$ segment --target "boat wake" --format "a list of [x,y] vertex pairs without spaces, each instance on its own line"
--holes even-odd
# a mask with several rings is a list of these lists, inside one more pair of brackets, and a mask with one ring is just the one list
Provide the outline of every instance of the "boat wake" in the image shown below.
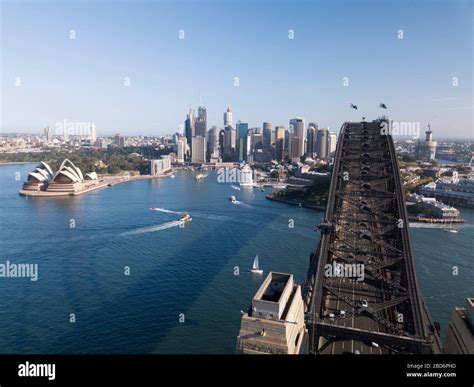
[[140,234],[155,232],[179,226],[183,223],[180,221],[173,221],[171,222],[167,222],[162,224],[139,228],[137,229],[128,231],[121,234],[121,236],[139,235]]
[[240,187],[235,185],[231,185],[231,188],[235,190],[241,191],[241,188]]
[[165,209],[161,208],[150,208],[151,211],[156,211],[166,213],[176,214],[180,214],[183,212],[179,212]]

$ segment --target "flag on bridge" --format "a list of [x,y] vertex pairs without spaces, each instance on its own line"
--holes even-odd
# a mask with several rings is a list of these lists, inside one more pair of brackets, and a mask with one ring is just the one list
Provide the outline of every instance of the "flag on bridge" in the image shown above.
[[357,106],[351,103],[350,106],[350,108],[352,108],[357,110],[359,108]]
[[387,109],[386,105],[384,103],[380,103],[379,107],[385,109]]

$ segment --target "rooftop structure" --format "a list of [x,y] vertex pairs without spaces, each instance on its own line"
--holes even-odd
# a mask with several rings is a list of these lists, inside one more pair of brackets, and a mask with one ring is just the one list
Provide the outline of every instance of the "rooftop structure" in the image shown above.
[[298,354],[306,352],[307,336],[304,319],[304,307],[300,285],[294,285],[293,275],[284,273],[270,272],[253,298],[251,308],[248,313],[243,315],[240,332],[237,341],[237,353],[246,354]]

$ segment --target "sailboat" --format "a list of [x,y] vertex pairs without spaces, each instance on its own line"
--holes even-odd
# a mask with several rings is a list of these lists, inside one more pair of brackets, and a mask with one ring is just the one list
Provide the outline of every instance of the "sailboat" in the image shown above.
[[257,254],[254,259],[253,264],[251,271],[252,273],[259,274],[263,274],[263,269],[262,271],[259,267],[259,263],[258,254]]

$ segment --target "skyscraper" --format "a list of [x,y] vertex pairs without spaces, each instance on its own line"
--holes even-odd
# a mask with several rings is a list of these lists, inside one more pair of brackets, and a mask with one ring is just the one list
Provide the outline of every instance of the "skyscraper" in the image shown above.
[[317,134],[317,140],[316,152],[319,159],[323,159],[327,158],[328,154],[328,142],[329,132],[327,128],[321,128],[323,129],[318,129]]
[[201,136],[196,136],[192,138],[192,151],[191,162],[194,163],[204,163],[206,160],[206,138]]
[[185,122],[185,134],[187,141],[187,145],[188,143],[191,147],[192,145],[192,139],[195,135],[195,115],[194,111],[190,109],[186,119]]
[[335,153],[337,142],[337,135],[334,133],[330,132],[329,134],[328,141],[328,156],[330,156],[334,151]]
[[291,119],[289,123],[293,128],[293,132],[295,137],[299,138],[299,149],[295,150],[298,155],[298,157],[303,155],[305,152],[305,136],[304,119],[300,117],[296,117],[296,118]]
[[212,126],[208,132],[208,144],[207,149],[208,155],[208,159],[213,158],[218,158],[219,156],[219,131],[217,127],[216,126]]
[[313,157],[316,152],[316,147],[317,131],[318,127],[317,124],[313,123],[309,123],[308,129],[307,132],[306,152],[309,156]]
[[280,162],[284,159],[285,141],[285,128],[282,126],[277,126],[275,129],[275,157],[276,161]]
[[90,128],[90,140],[92,144],[95,144],[97,140],[97,138],[96,127],[94,123]]
[[270,150],[271,150],[272,134],[272,123],[268,122],[263,122],[263,149],[267,151]]
[[186,147],[186,139],[185,137],[181,137],[177,140],[176,145],[177,143],[177,162],[180,163],[184,163],[185,159]]
[[195,136],[200,136],[205,138],[207,134],[207,111],[205,107],[203,106],[199,106],[198,109],[198,116],[195,123]]
[[248,123],[243,122],[239,121],[236,126],[237,134],[238,162],[245,161],[247,156],[248,143],[247,139],[248,133]]
[[228,107],[226,111],[225,113],[224,111],[224,127],[231,126],[232,126],[232,112],[230,107]]

